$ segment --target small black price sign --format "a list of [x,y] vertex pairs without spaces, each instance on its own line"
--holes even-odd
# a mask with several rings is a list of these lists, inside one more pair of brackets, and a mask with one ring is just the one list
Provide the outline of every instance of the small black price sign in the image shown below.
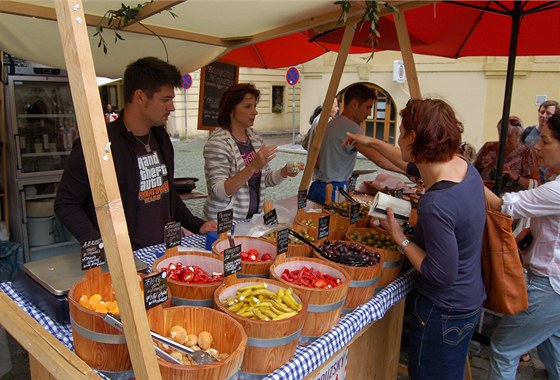
[[153,275],[147,276],[143,278],[143,283],[145,306],[146,310],[156,306],[165,302],[168,300],[168,294],[167,285],[165,279],[167,272],[163,271]]
[[233,209],[229,209],[227,210],[221,211],[217,213],[217,232],[218,234],[226,232],[231,230],[233,225]]
[[181,244],[182,231],[180,222],[170,222],[165,225],[164,234],[164,238],[166,249],[172,248]]
[[85,270],[104,265],[106,261],[104,249],[104,245],[101,238],[99,239],[85,242],[81,248],[81,264],[82,270]]
[[300,209],[305,208],[307,205],[307,190],[305,189],[303,190],[299,190],[297,196],[297,208]]
[[329,215],[319,218],[318,225],[319,223],[318,230],[318,239],[320,239],[328,236],[329,234],[329,227],[330,217]]
[[348,185],[348,192],[352,192],[355,191],[356,186],[357,182],[357,177],[352,176],[352,177],[349,178]]
[[265,214],[264,214],[263,218],[265,226],[266,225],[274,225],[278,224],[278,220],[276,211],[277,210],[273,209],[272,210]]
[[280,254],[284,253],[288,251],[289,237],[289,229],[287,228],[277,231],[277,253]]
[[360,213],[361,207],[360,203],[352,203],[350,207],[350,224],[355,224],[360,218]]
[[233,247],[224,250],[224,277],[234,274],[241,271],[241,245],[237,245]]

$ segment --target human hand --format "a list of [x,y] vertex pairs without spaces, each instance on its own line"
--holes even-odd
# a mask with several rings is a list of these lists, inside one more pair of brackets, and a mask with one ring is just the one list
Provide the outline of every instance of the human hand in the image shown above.
[[380,220],[380,224],[391,236],[395,242],[399,243],[407,239],[401,226],[397,221],[394,216],[393,210],[390,206],[387,210],[387,220]]
[[517,178],[518,174],[512,171],[510,167],[508,166],[504,166],[502,172],[502,174],[507,176],[512,179]]
[[342,144],[342,146],[350,145],[354,146],[358,144],[369,145],[371,146],[373,142],[375,139],[371,137],[360,134],[355,134],[348,132],[347,131],[347,135],[345,139]]
[[216,221],[206,221],[200,228],[199,234],[203,234],[217,230],[217,225]]
[[277,146],[274,145],[268,146],[265,144],[263,144],[249,165],[252,166],[255,171],[259,171],[266,165],[276,157],[277,150]]
[[286,176],[293,177],[298,176],[299,172],[304,170],[306,165],[302,162],[289,161],[291,162],[286,163],[282,171],[282,174],[286,174]]

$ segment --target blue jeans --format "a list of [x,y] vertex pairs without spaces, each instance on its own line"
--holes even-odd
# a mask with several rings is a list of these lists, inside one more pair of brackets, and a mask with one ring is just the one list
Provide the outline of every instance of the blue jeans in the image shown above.
[[546,367],[549,380],[560,380],[560,295],[554,291],[548,278],[534,275],[530,271],[527,275],[527,286],[529,305],[527,310],[518,314],[504,316],[491,336],[491,342],[490,379],[515,379],[520,356],[534,347],[538,348],[539,357]]
[[334,181],[332,182],[328,182],[314,181],[311,185],[308,191],[308,198],[313,201],[321,203],[326,203],[326,185],[331,184],[333,188],[332,197],[331,201],[336,201],[335,197],[336,189],[340,187],[346,189],[348,188],[348,182],[338,182]]
[[408,367],[409,376],[411,380],[426,380],[430,379],[437,380],[458,380],[464,378],[465,365],[470,341],[477,325],[481,312],[481,308],[467,312],[442,309],[435,305],[425,296],[417,295],[414,301],[414,314],[411,320],[410,329]]

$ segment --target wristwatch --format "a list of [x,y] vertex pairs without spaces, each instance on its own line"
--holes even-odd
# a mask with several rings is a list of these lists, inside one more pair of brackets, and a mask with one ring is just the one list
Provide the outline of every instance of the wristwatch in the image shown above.
[[398,251],[403,255],[405,254],[404,249],[407,246],[411,243],[408,239],[406,239],[398,246],[397,247]]

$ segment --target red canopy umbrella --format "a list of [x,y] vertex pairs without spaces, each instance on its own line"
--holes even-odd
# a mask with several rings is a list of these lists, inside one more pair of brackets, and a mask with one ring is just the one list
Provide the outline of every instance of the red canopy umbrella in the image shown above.
[[240,66],[244,67],[271,68],[277,68],[293,66],[313,59],[329,51],[327,48],[323,47],[321,43],[310,43],[305,32],[299,32],[293,34],[234,49],[220,58],[222,60],[236,63]]
[[[508,56],[508,62],[502,118],[502,125],[495,186],[495,190],[501,187],[505,149],[515,67],[516,56],[551,55],[560,55],[560,1],[444,1],[404,11],[408,32],[424,43],[410,44],[414,53],[455,58],[469,56]],[[331,43],[340,41],[341,31],[327,35],[314,37],[315,42]],[[363,39],[354,39],[353,44],[357,46],[371,46]],[[369,26],[365,25],[363,29],[368,32]],[[394,18],[390,15],[384,18],[391,20]],[[383,43],[383,33],[379,42]],[[381,49],[381,43],[377,47]]]
[[[304,63],[330,51],[338,52],[339,44],[343,33],[342,29],[333,29],[319,34],[311,30],[304,31],[234,49],[224,55],[220,59],[226,61],[233,62],[243,67],[274,68],[280,68],[292,66]],[[381,18],[378,29],[382,38],[375,50],[399,50],[398,40],[393,22],[389,19]],[[371,52],[371,45],[368,41],[368,29],[365,24],[364,27],[356,31],[349,54],[367,53]],[[420,46],[426,43],[411,32],[410,38],[412,46]]]

